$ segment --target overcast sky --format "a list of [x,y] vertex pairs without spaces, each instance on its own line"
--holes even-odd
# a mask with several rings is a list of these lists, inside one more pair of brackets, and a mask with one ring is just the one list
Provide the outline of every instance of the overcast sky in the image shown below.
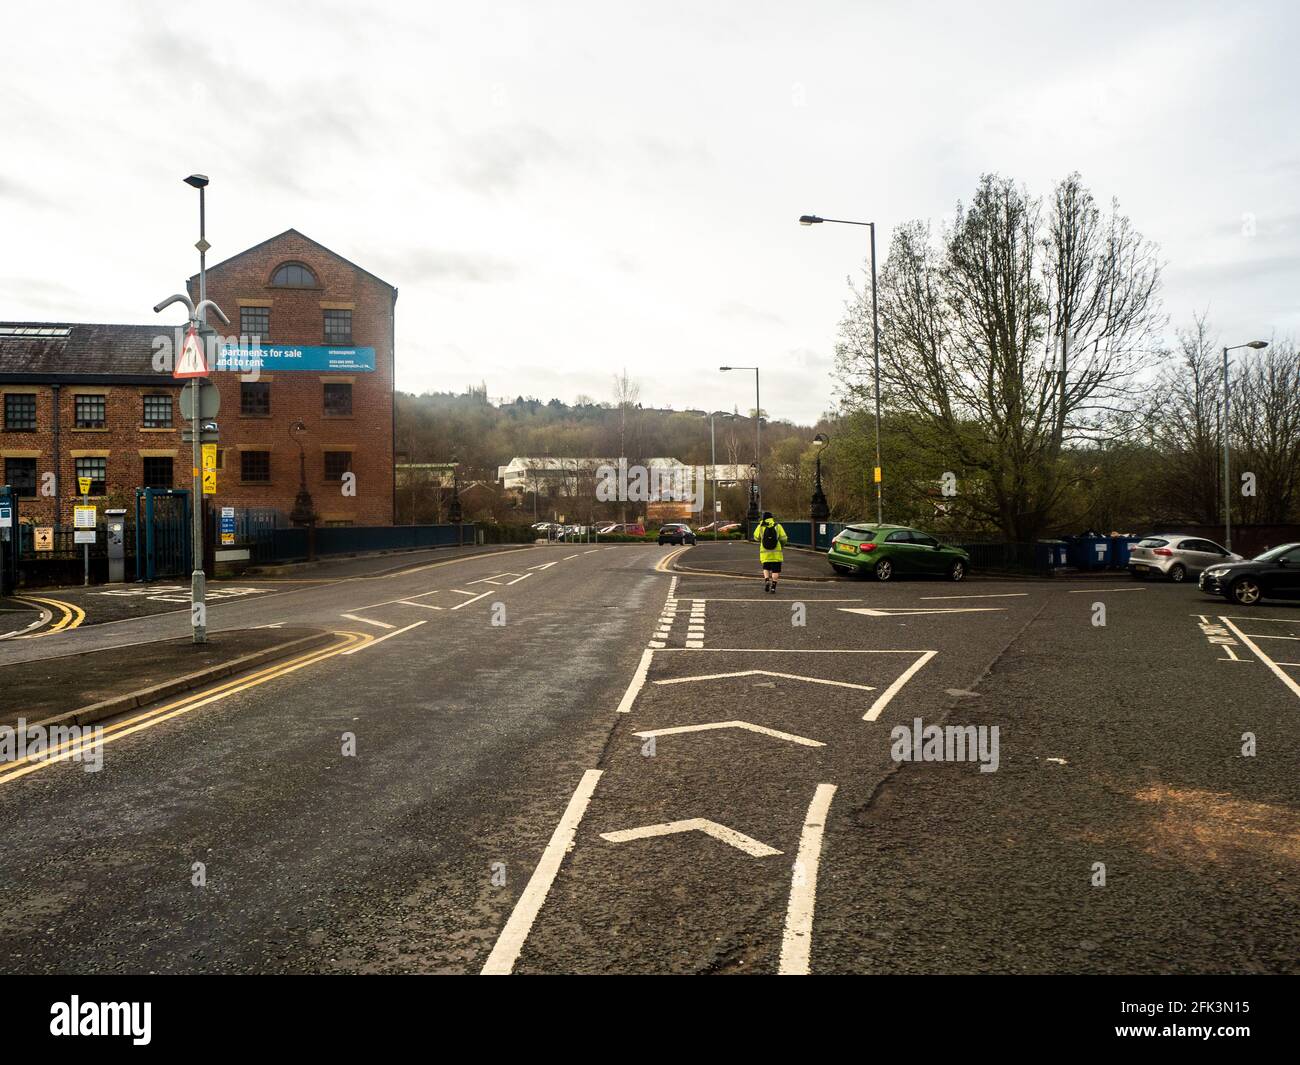
[[947,219],[985,170],[1013,176],[1038,194],[1075,168],[1103,202],[1113,195],[1167,261],[1163,301],[1175,324],[1204,309],[1231,342],[1300,331],[1300,146],[1295,65],[1300,26],[1294,3],[693,3],[259,3],[207,5],[89,3],[10,6],[1,17],[7,44],[0,85],[0,319],[152,322],[151,306],[196,270],[197,206],[183,175],[209,174],[208,233],[214,262],[292,226],[397,285],[398,387],[418,391],[486,383],[489,395],[611,399],[613,374],[626,366],[648,406],[751,408],[751,377],[717,372],[724,362],[761,365],[765,410],[808,422],[832,404],[831,357],[849,275],[863,266],[866,230],[796,225],[801,212],[877,221],[882,261],[893,226],[909,218]]

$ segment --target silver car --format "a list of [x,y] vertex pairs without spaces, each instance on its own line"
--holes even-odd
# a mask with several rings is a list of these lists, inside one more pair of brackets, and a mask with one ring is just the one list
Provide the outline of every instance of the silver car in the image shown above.
[[1149,576],[1160,576],[1175,582],[1181,582],[1215,564],[1240,561],[1242,556],[1227,551],[1215,542],[1203,538],[1174,534],[1161,534],[1144,538],[1130,550],[1128,570],[1135,579],[1143,579]]

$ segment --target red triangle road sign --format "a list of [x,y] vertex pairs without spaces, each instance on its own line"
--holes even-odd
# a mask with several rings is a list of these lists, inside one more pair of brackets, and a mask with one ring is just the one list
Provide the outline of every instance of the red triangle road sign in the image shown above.
[[195,327],[191,325],[185,337],[173,374],[173,378],[207,377],[209,373],[201,342]]

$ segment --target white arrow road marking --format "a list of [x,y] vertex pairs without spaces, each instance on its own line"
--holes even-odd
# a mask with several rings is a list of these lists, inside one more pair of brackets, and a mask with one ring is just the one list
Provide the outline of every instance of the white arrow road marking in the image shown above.
[[472,604],[493,593],[487,591],[471,598],[462,601],[450,609],[455,611]]
[[572,847],[578,826],[586,810],[602,772],[598,770],[587,770],[583,775],[548,843],[537,866],[498,938],[481,972],[485,975],[507,975],[511,973],[524,943],[557,875],[564,856]]
[[824,743],[804,737],[738,720],[707,723],[685,726],[680,726],[636,732],[634,735],[641,738],[647,738],[710,730],[729,729],[743,729],[801,745],[813,747],[823,747]]
[[410,600],[400,600],[399,603],[406,606],[417,607],[439,611],[444,608],[436,605],[415,602]]
[[1300,698],[1300,684],[1286,672],[1253,641],[1251,637],[1238,628],[1227,616],[1220,616],[1220,620],[1238,636],[1242,641],[1296,696]]
[[[533,567],[529,567],[530,570],[535,571],[547,569],[557,564],[559,560],[555,560]],[[577,557],[575,554],[571,556],[567,556],[570,558]]]
[[620,843],[640,839],[695,831],[699,831],[739,849],[753,857],[763,857],[777,855],[781,852],[742,833],[704,818],[693,818],[673,822],[650,825],[601,834],[601,838],[614,843]]
[[512,580],[507,582],[506,581],[507,585],[512,585],[521,581],[527,579],[533,575],[532,573],[527,573]]
[[345,613],[340,615],[341,616],[348,619],[372,625],[385,629],[394,629],[397,627],[388,623],[352,614]]
[[906,609],[848,608],[837,608],[842,612],[846,612],[875,617],[920,615],[921,614],[943,614],[1002,611],[1006,609],[998,607],[984,608],[942,608]]
[[511,577],[520,577],[521,575],[512,571],[466,582],[468,586],[481,583],[499,584],[502,578]]
[[921,652],[920,657],[883,692],[863,716],[863,721],[875,721],[887,705],[902,687],[929,661],[938,653],[933,650]]
[[427,624],[426,619],[413,623],[402,628],[390,632],[367,643],[343,652],[342,655],[349,656],[357,652],[382,643],[387,640],[400,635],[412,629]]
[[832,799],[837,789],[836,784],[818,784],[806,814],[793,871],[778,972],[783,975],[806,975],[809,971],[817,877],[825,824]]
[[663,685],[729,678],[761,675],[801,681],[867,691],[877,690],[873,686],[774,671],[755,669],[749,670],[658,680],[653,683]]

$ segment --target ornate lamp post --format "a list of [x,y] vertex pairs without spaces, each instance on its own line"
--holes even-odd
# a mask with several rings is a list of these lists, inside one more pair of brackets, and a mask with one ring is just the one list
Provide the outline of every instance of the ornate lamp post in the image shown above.
[[812,442],[819,446],[816,454],[815,481],[810,506],[810,544],[815,550],[817,545],[817,525],[826,521],[829,517],[829,507],[823,489],[821,477],[821,462],[822,454],[829,443],[829,436],[825,433],[818,433]]
[[300,484],[290,516],[291,525],[307,528],[308,560],[312,561],[315,557],[315,528],[317,520],[312,497],[307,486],[305,468],[305,448],[301,436],[308,431],[304,422],[298,421],[289,427],[289,433],[298,445],[300,450]]

